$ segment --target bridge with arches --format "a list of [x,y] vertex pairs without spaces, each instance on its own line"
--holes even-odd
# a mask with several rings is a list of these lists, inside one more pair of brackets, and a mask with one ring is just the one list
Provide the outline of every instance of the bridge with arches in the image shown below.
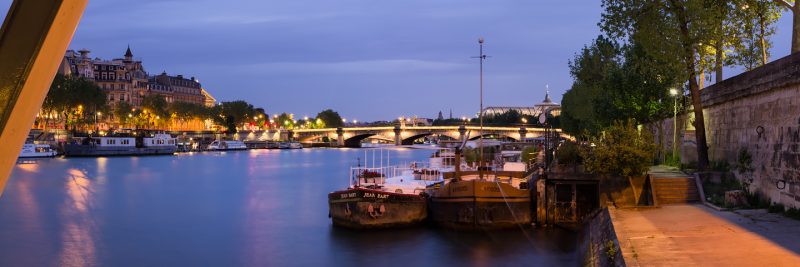
[[[462,125],[460,126],[389,126],[332,128],[320,129],[301,129],[287,130],[283,139],[289,139],[301,142],[319,142],[325,139],[330,140],[335,140],[338,146],[351,147],[359,147],[362,141],[368,139],[375,139],[397,145],[411,145],[416,139],[432,136],[444,137],[455,140],[462,140],[467,137],[471,140],[477,139],[481,136],[512,139],[518,141],[528,138],[535,138],[544,136],[545,128],[511,127],[483,127],[483,132],[481,133],[480,127],[471,125]],[[555,133],[567,137],[558,129],[552,129]]]

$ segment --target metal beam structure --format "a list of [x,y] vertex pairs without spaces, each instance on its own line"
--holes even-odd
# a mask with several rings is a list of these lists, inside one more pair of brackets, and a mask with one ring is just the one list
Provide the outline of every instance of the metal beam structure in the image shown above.
[[1,196],[21,149],[61,62],[89,0],[14,0],[0,30],[0,143],[3,147],[0,151],[0,196]]

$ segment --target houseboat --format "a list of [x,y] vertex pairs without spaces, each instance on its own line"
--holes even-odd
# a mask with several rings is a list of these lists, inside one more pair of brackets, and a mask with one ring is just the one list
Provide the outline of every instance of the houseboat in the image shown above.
[[143,155],[171,155],[175,153],[177,149],[177,140],[168,134],[156,134],[151,137],[120,137],[116,136],[112,137],[107,136],[95,137],[87,137],[74,140],[70,143],[64,145],[64,155],[69,157],[84,156],[120,156]]
[[351,168],[350,177],[350,186],[345,190],[333,192],[328,195],[329,209],[329,214],[334,225],[350,228],[359,229],[400,227],[416,225],[426,221],[428,213],[426,189],[442,182],[442,172],[418,163],[413,163],[408,166],[395,166],[371,168],[359,167]]
[[292,149],[302,149],[303,147],[301,143],[297,142],[290,142],[289,144],[289,148]]
[[208,150],[224,151],[231,150],[244,150],[248,149],[244,142],[235,140],[216,140],[209,144],[208,146]]
[[19,158],[34,158],[49,157],[53,157],[57,155],[56,150],[52,149],[50,145],[45,144],[41,144],[25,143],[19,155]]
[[282,149],[302,149],[303,147],[301,143],[297,142],[279,142],[277,148]]

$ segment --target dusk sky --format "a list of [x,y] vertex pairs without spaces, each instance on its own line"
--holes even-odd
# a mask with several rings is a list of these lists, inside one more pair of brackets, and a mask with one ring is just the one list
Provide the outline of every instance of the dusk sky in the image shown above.
[[[440,110],[447,116],[451,108],[455,118],[478,112],[478,61],[470,57],[478,55],[478,36],[486,39],[485,51],[490,57],[485,65],[485,106],[530,106],[542,101],[547,83],[554,101],[559,101],[572,82],[567,64],[577,51],[600,33],[597,25],[601,12],[600,1],[440,0],[369,1],[347,0],[332,1],[318,0],[275,1],[253,0],[142,0],[138,1],[91,0],[69,48],[92,50],[92,56],[107,59],[122,57],[128,44],[150,74],[167,73],[196,77],[219,101],[244,100],[266,109],[269,114],[282,112],[313,116],[322,109],[332,108],[348,119],[369,120],[390,120],[402,115],[434,118]],[[772,59],[788,55],[790,44],[791,15],[781,18],[775,38]],[[0,0],[0,7],[7,10],[11,0]]]

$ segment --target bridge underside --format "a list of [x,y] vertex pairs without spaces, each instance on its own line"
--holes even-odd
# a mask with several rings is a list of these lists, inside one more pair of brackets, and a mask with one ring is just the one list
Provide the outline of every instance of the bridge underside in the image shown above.
[[364,134],[356,135],[344,140],[344,146],[347,147],[361,147],[361,144],[363,140],[370,139],[377,139],[386,141],[393,142],[393,140],[386,138],[380,136],[374,133],[366,133],[368,134]]
[[[515,141],[519,141],[519,139],[512,136],[501,134],[485,134],[483,135],[482,135],[484,139],[510,139]],[[480,134],[479,136],[470,137],[469,140],[472,141],[477,140],[481,138]]]

